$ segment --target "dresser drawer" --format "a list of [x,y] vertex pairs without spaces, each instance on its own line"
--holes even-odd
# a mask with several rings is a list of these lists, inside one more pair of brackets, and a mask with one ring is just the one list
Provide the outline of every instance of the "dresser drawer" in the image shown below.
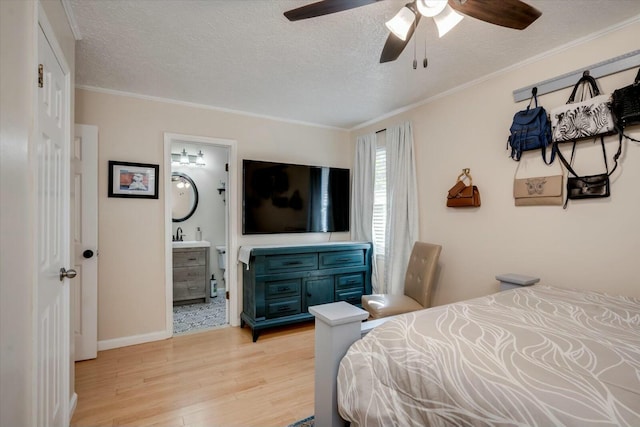
[[336,301],[344,301],[349,303],[353,305],[361,305],[361,300],[363,293],[361,289],[360,290],[356,290],[342,291],[336,292]]
[[318,261],[316,252],[309,254],[279,255],[269,256],[265,257],[265,272],[267,273],[290,272],[312,270],[317,269]]
[[301,283],[301,279],[297,279],[283,280],[279,281],[265,282],[265,297],[269,299],[300,295]]
[[173,263],[174,267],[179,267],[196,266],[205,265],[206,261],[206,251],[202,250],[188,250],[182,251],[174,250],[173,255]]
[[192,299],[205,297],[206,293],[206,284],[201,280],[198,281],[192,280],[190,281],[174,282],[173,292],[173,296],[174,300],[187,299]]
[[199,266],[197,267],[177,267],[173,269],[173,279],[174,285],[178,283],[190,281],[199,281],[205,284],[206,276],[206,272],[204,268]]
[[280,300],[268,302],[266,306],[266,318],[274,318],[278,317],[291,315],[300,313],[301,306],[300,297],[295,297],[293,298]]
[[320,268],[332,268],[356,266],[364,265],[364,253],[360,250],[352,250],[350,251],[324,252],[319,254],[320,262],[319,260]]
[[336,276],[336,289],[360,288],[361,290],[364,286],[364,274],[360,272],[356,273],[350,274],[345,274]]

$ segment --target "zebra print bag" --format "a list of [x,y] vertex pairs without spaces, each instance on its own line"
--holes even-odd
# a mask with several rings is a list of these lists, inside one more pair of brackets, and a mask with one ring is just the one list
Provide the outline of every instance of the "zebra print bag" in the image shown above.
[[[585,71],[584,75],[575,85],[567,104],[551,110],[552,137],[554,142],[574,141],[580,139],[601,135],[611,134],[615,133],[613,115],[612,117],[609,95],[601,95],[595,79],[589,75],[589,71]],[[580,102],[574,102],[576,93],[582,85],[582,94]],[[585,98],[586,94],[590,97]]]

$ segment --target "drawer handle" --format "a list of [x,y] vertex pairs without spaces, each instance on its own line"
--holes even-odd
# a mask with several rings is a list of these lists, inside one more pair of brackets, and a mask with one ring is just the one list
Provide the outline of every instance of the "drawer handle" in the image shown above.
[[351,279],[346,282],[350,284],[354,283],[356,283],[360,282],[356,279]]
[[190,258],[187,260],[192,261],[197,261],[197,258]]
[[341,258],[339,259],[335,260],[338,262],[347,262],[351,261],[351,258]]
[[304,264],[300,261],[287,261],[289,262],[284,262],[283,265],[289,265],[287,266],[294,265],[299,265]]
[[309,292],[306,293],[307,297],[312,297],[312,294]]
[[282,286],[278,287],[278,292],[282,292],[289,291],[290,289],[290,287],[286,286]]
[[277,311],[280,312],[287,311],[291,310],[290,309],[288,305],[287,306],[283,306],[279,307]]

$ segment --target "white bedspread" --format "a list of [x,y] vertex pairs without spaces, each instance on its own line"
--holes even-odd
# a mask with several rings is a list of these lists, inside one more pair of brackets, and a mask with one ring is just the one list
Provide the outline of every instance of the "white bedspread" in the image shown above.
[[500,426],[515,425],[538,426],[640,426],[640,299],[616,297],[590,292],[578,292],[538,285],[504,292],[468,301],[402,315],[373,330],[364,338],[354,343],[340,364],[338,379],[338,402],[341,416],[356,426]]

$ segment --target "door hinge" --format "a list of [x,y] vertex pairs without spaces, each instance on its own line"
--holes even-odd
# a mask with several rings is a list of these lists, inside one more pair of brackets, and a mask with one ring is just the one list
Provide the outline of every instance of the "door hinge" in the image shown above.
[[39,88],[43,88],[43,64],[39,64],[38,69],[38,86]]
[[228,172],[229,170],[229,165],[227,162],[225,165],[225,171]]
[[229,299],[229,291],[226,291],[225,294],[225,299],[229,300],[227,299]]

